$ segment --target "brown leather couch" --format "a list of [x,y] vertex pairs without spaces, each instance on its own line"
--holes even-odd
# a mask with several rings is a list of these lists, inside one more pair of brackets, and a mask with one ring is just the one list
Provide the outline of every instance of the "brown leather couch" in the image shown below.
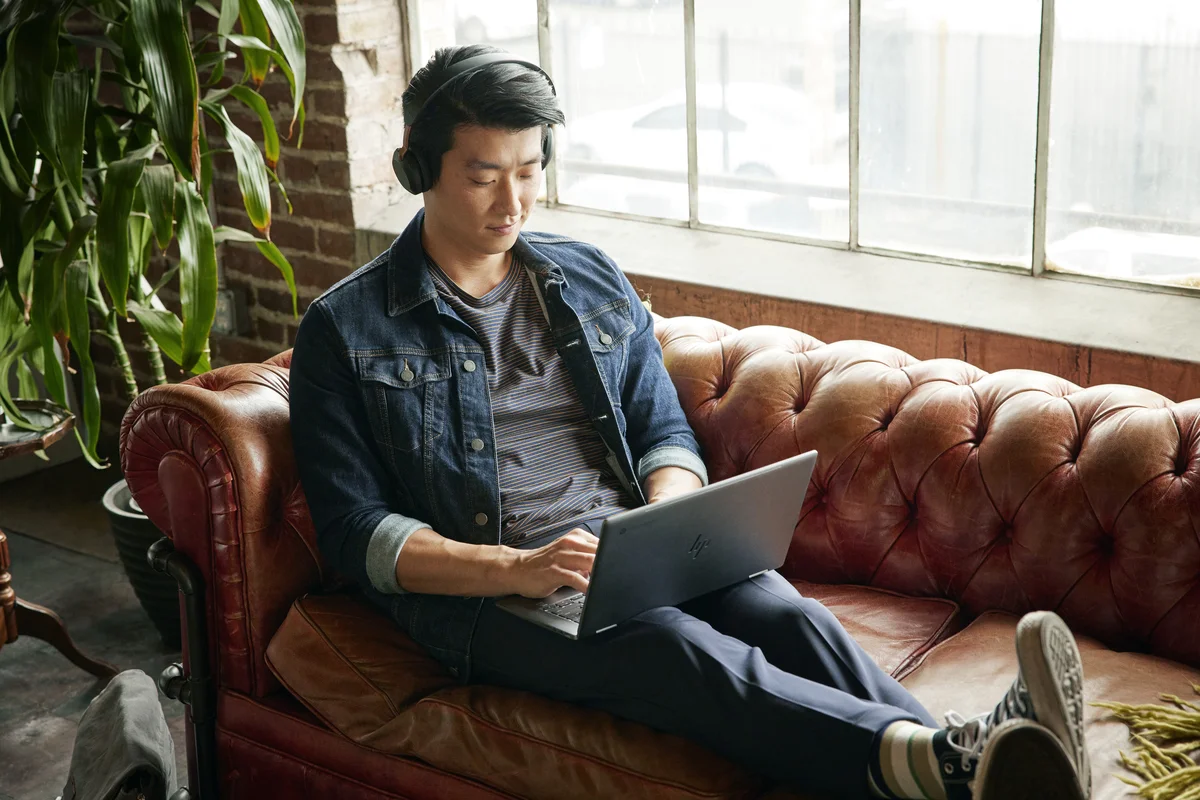
[[[883,667],[898,677],[939,718],[950,707],[966,715],[988,710],[1015,675],[1012,641],[1017,615],[1033,609],[1056,609],[1080,636],[1088,701],[1157,702],[1159,691],[1187,695],[1200,679],[1200,399],[1177,404],[1144,389],[1113,385],[1082,389],[1060,378],[1028,370],[990,374],[953,359],[921,361],[890,347],[865,341],[821,342],[793,330],[767,326],[738,330],[698,317],[657,321],[666,361],[715,481],[812,448],[820,458],[783,572],[802,592],[823,601]],[[293,461],[288,420],[288,351],[262,364],[235,364],[138,397],[121,429],[121,464],[137,501],[199,571],[215,687],[216,779],[225,798],[779,798],[792,795],[687,741],[598,713],[510,690],[457,684],[388,620],[348,590],[320,557]],[[1087,708],[1097,799],[1124,796],[1116,751],[1130,746],[1125,726]]]

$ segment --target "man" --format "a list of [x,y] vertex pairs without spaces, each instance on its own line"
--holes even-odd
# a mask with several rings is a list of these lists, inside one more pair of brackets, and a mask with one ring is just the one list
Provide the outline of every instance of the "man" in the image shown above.
[[[705,467],[663,362],[650,315],[621,271],[597,248],[564,237],[521,232],[536,200],[555,125],[565,122],[549,80],[539,69],[482,46],[441,49],[413,79],[403,97],[407,134],[393,165],[406,188],[424,194],[424,208],[387,252],[333,287],[309,307],[297,336],[290,373],[295,455],[323,554],[459,679],[510,686],[585,705],[690,738],[786,785],[829,795],[932,798],[1085,796],[1091,785],[1082,728],[1081,666],[1072,636],[1055,614],[1030,614],[1017,630],[1020,673],[992,713],[967,721],[951,714],[945,729],[850,638],[829,611],[771,572],[679,605],[649,610],[602,634],[572,641],[497,609],[490,598],[511,594],[541,599],[564,585],[586,590],[598,540],[587,528],[611,513],[697,489],[707,482]],[[1026,775],[1003,767],[1004,752],[1028,752]]]

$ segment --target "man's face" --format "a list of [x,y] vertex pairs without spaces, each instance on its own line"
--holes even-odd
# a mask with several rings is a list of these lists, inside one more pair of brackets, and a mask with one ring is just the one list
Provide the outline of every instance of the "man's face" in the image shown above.
[[462,126],[455,130],[452,149],[444,154],[439,178],[433,188],[424,194],[427,225],[432,224],[438,232],[451,236],[455,246],[480,255],[502,254],[510,249],[537,199],[541,177],[541,128],[533,128],[517,132],[473,126]]

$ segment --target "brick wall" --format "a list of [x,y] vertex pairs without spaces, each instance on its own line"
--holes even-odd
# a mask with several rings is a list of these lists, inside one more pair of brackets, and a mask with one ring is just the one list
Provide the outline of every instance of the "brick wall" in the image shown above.
[[[277,171],[293,207],[291,215],[279,193],[273,190],[270,236],[294,267],[300,315],[316,296],[360,265],[355,258],[355,227],[366,224],[402,193],[390,169],[390,153],[402,140],[400,97],[408,76],[398,0],[293,0],[306,35],[308,76],[305,94],[307,118],[301,149],[295,139],[283,141]],[[300,318],[293,315],[288,288],[274,266],[264,259],[253,245],[225,243],[217,253],[225,286],[245,292],[250,327],[238,335],[212,335],[212,366],[263,360],[291,346]],[[127,404],[111,350],[98,339],[95,346],[104,412],[103,433],[109,455],[115,457],[114,438]],[[232,154],[214,156],[213,187],[217,223],[253,231],[240,196]],[[272,110],[282,141],[292,114],[287,82],[277,71],[270,73],[261,90]],[[153,384],[136,325],[123,326],[125,341],[142,389]],[[256,141],[262,138],[257,117],[233,103],[226,105],[234,121]],[[211,120],[206,127],[211,147],[225,147]],[[193,24],[200,29],[213,23],[202,12],[194,12]],[[162,300],[177,311],[178,296],[164,289]],[[151,274],[161,274],[171,255],[152,263]],[[168,379],[174,382],[187,377],[167,364]],[[227,73],[240,75],[241,58],[229,62]]]

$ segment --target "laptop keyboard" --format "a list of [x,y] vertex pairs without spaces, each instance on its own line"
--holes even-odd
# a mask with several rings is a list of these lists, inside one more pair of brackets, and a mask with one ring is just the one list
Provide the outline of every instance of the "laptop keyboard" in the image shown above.
[[586,597],[582,592],[560,601],[540,603],[536,606],[539,610],[570,621],[578,623],[581,617]]

